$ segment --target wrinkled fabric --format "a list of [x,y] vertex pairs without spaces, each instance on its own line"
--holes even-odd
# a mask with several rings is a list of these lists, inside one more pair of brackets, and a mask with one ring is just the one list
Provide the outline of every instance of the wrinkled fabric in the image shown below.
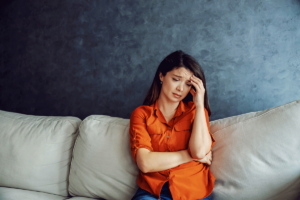
[[[188,145],[194,121],[196,108],[193,102],[189,100],[188,105],[181,100],[173,118],[167,123],[163,115],[158,107],[158,102],[157,100],[150,106],[140,106],[133,111],[131,115],[129,128],[131,151],[134,162],[136,163],[136,153],[139,148],[145,148],[152,152],[174,152],[187,149],[191,156]],[[207,197],[212,191],[214,186],[215,178],[209,169],[209,165],[195,161],[190,161],[190,162],[182,164],[170,169],[156,172],[143,173],[140,169],[137,182],[140,188],[149,192],[159,199],[160,197],[160,193],[163,186],[166,181],[169,181],[170,191],[172,195],[173,199],[190,200],[201,199]],[[205,109],[206,120],[208,129],[212,139],[211,150],[215,142],[214,138],[210,131],[209,122],[209,118],[207,110]]]

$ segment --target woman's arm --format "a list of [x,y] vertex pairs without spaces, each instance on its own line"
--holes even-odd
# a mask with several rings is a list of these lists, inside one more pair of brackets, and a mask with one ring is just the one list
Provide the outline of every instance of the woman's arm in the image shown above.
[[191,156],[192,158],[201,159],[205,157],[212,148],[212,145],[213,147],[215,141],[212,134],[210,133],[209,128],[209,118],[208,113],[204,105],[205,88],[201,79],[193,75],[191,78],[191,82],[195,89],[191,88],[190,91],[193,96],[193,101],[196,107],[195,115],[193,123],[192,131],[189,143],[188,152]]
[[145,110],[141,108],[134,110],[131,115],[130,122],[129,132],[130,138],[131,151],[134,162],[135,162],[140,170],[145,173],[149,172],[160,171],[172,168],[184,163],[188,162],[193,160],[187,150],[183,150],[175,152],[154,152],[151,143],[151,138],[147,130],[145,120]]
[[212,144],[212,139],[208,129],[207,120],[206,121],[207,115],[206,111],[207,112],[204,107],[205,106],[197,106],[196,108],[194,121],[193,124],[192,132],[190,137],[189,146],[192,158],[196,159],[200,159],[204,158],[206,154],[210,151]]
[[177,166],[181,164],[189,162],[193,160],[187,151],[188,150],[183,150],[175,152],[151,152],[147,149],[145,148],[141,148],[137,150],[136,158],[139,169],[144,173],[161,171],[169,169]]
[[197,159],[193,159],[190,154],[187,150],[183,150],[175,152],[154,152],[151,143],[151,139],[146,128],[145,118],[143,113],[144,111],[140,109],[135,109],[131,115],[129,131],[130,137],[131,152],[134,161],[142,172],[146,173],[151,172],[161,171],[175,167],[181,164],[189,162],[193,160],[205,163],[208,159],[199,160]]
[[212,159],[212,152],[210,151],[204,158],[199,160],[197,159],[192,159],[190,155],[187,151],[188,150],[183,150],[175,152],[150,152],[148,149],[144,148],[140,148],[137,152],[137,161],[139,169],[144,173],[152,172],[156,172],[164,170],[170,169],[184,163],[192,161],[192,160],[211,165]]

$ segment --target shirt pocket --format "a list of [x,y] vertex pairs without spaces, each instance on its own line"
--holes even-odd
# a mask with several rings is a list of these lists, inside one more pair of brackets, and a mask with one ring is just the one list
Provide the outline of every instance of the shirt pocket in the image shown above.
[[175,151],[183,150],[188,148],[188,145],[191,132],[191,121],[181,121],[183,122],[179,122],[174,125],[174,130],[175,128],[174,134],[172,138],[175,141],[171,143],[174,144],[174,147],[173,147]]
[[159,144],[159,143],[161,140],[163,136],[164,131],[165,133],[165,128],[161,126],[156,124],[151,124],[153,125],[148,125],[147,128],[149,134],[151,138],[151,142],[153,150],[154,151],[161,151],[163,143]]

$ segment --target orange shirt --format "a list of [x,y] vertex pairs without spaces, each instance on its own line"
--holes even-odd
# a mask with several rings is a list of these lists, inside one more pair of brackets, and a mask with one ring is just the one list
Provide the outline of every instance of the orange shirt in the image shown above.
[[[152,152],[173,152],[188,149],[189,154],[190,153],[188,145],[194,120],[196,108],[193,102],[189,100],[188,105],[181,100],[173,118],[167,123],[163,115],[159,109],[157,101],[150,106],[140,106],[133,111],[131,115],[129,132],[130,138],[131,151],[134,162],[136,163],[136,153],[139,148],[146,148]],[[182,164],[170,169],[156,172],[143,173],[140,169],[137,182],[140,188],[152,193],[155,197],[160,198],[160,192],[165,182],[169,181],[169,185],[170,191],[174,200],[192,200],[201,199],[209,196],[213,190],[215,178],[209,169],[209,165],[196,161],[190,161],[190,162]],[[212,139],[211,150],[215,142],[214,136],[210,133],[209,122],[209,118],[207,110],[205,109],[206,120],[208,129]]]

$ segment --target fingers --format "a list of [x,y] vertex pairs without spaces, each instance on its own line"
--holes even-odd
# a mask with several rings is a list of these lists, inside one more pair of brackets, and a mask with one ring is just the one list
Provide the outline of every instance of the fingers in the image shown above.
[[199,86],[200,87],[204,87],[203,84],[202,80],[199,78],[195,76],[192,76],[191,79],[194,83],[195,81]]
[[211,165],[211,161],[212,162],[210,159],[207,159],[206,164]]
[[192,76],[191,78],[191,82],[196,89],[197,91],[204,90],[205,90],[203,84],[202,80],[197,77]]
[[191,77],[191,82],[194,87],[195,87],[196,91],[196,92],[200,90],[200,86],[199,86],[197,82],[196,84],[196,81],[192,78]]
[[193,96],[196,94],[196,91],[191,87],[190,91]]
[[211,151],[206,155],[210,156],[208,158],[209,165],[211,165],[212,161],[212,152]]
[[210,159],[208,160],[209,164],[210,166],[212,162],[212,159]]

